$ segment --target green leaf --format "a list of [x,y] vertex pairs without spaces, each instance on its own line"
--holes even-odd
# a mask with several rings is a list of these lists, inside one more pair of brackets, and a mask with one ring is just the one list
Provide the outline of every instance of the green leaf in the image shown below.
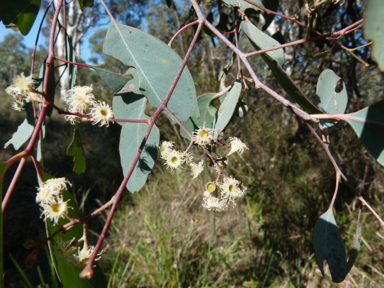
[[[326,69],[320,74],[317,85],[316,91],[317,97],[317,106],[327,114],[342,114],[345,112],[348,100],[348,96],[346,90],[345,83],[343,82],[342,90],[340,92],[336,92],[336,90],[338,83],[341,78],[336,75],[332,70]],[[320,120],[320,123],[323,129],[335,125],[335,121],[324,120]]]
[[[146,96],[153,106],[159,107],[166,95],[182,63],[180,57],[169,47],[164,43],[157,39],[135,28],[112,22],[109,28],[104,44],[104,53],[118,59],[126,65],[135,67],[139,75],[141,93]],[[192,77],[186,66],[167,106],[176,117],[182,121],[186,121],[190,117],[198,115],[198,111],[195,88]]]
[[225,128],[228,124],[234,113],[237,106],[238,102],[241,92],[242,86],[241,82],[237,81],[236,81],[234,85],[230,91],[228,93],[221,105],[216,114],[216,121],[214,125],[214,134],[213,138],[216,139],[218,136]]
[[318,59],[323,58],[327,56],[328,56],[328,54],[333,50],[331,49],[324,51],[315,55],[314,54],[314,59]]
[[85,160],[83,148],[82,143],[80,132],[78,126],[75,126],[73,132],[73,137],[72,141],[68,147],[67,151],[67,155],[69,156],[73,156],[74,166],[73,171],[78,174],[84,173],[86,169],[86,160]]
[[333,282],[339,283],[343,281],[348,273],[348,269],[347,264],[345,248],[332,211],[332,207],[320,217],[316,223],[314,231],[313,240],[317,262],[322,273],[324,276],[324,270],[323,265],[325,260],[327,261],[331,274]]
[[376,59],[378,66],[381,71],[384,71],[384,52],[383,48],[384,44],[384,20],[383,16],[384,12],[383,0],[367,0],[365,4],[364,14],[363,31],[365,39],[373,41],[373,45],[372,56]]
[[8,25],[14,23],[19,29],[22,35],[27,35],[32,27],[36,18],[40,8],[41,0],[15,0],[9,1],[3,1],[0,11],[0,21],[3,21],[4,25]]
[[93,68],[97,73],[110,88],[115,92],[116,92],[120,91],[129,80],[133,79],[133,78],[132,74],[128,74],[128,73],[124,74],[118,73],[114,71],[106,64],[102,64],[98,65],[93,67]]
[[[271,48],[276,47],[282,45],[278,41],[266,34],[260,30],[248,20],[246,20],[241,22],[241,27],[253,45],[256,46],[257,50],[262,50]],[[284,65],[284,53],[282,48],[270,51],[266,53],[276,61],[280,65]]]
[[[72,62],[76,63],[76,59],[74,51],[72,37],[67,35],[66,34],[67,39],[66,40],[67,47],[66,60]],[[74,88],[74,87],[76,83],[77,65],[71,64],[68,63],[67,65],[68,73],[70,81],[69,87],[70,89]]]
[[79,1],[79,5],[81,10],[84,10],[85,7],[92,7],[94,3],[94,0],[77,0]]
[[[151,172],[156,160],[157,156],[160,138],[160,134],[157,127],[153,126],[152,130],[149,136],[137,163],[126,187],[132,193],[139,191],[143,187],[146,182],[148,177]],[[123,126],[121,132],[119,150],[124,175],[127,174],[140,147],[149,124],[145,123],[119,123]],[[123,119],[146,119],[149,117],[144,114],[147,100],[144,96],[130,92],[119,95],[115,95],[113,101],[113,110],[114,108],[116,118]]]
[[[75,268],[64,259],[58,257],[56,245],[59,241],[61,239],[66,242],[74,239],[77,240],[81,238],[83,234],[82,224],[77,224],[65,233],[59,233],[50,240],[48,244],[49,244],[50,253],[59,279],[64,287],[92,288],[102,288],[107,287],[104,274],[98,266],[94,267],[94,276],[90,279],[84,279],[79,277],[80,271]],[[68,206],[73,208],[68,210],[68,214],[73,218],[79,218],[79,211],[76,202],[70,193],[66,190],[62,190],[63,200],[68,202]],[[57,231],[58,227],[66,224],[70,221],[67,219],[59,219],[59,226],[55,226],[51,220],[47,219],[46,221],[46,227],[47,237],[48,237]],[[43,173],[44,181],[53,178],[50,174]]]
[[[200,117],[192,117],[183,123],[186,127],[191,133],[195,131],[198,127],[202,127],[204,124],[206,128],[213,128],[213,123],[215,115],[217,110],[214,105],[215,99],[212,99],[218,94],[214,93],[208,93],[202,95],[197,98],[198,105],[200,112]],[[190,139],[187,133],[182,129],[180,129],[181,136],[185,138]]]
[[[256,10],[256,11],[261,10],[261,9],[243,0],[223,0],[223,2],[227,4],[230,7],[237,7],[243,11],[250,8]],[[265,7],[264,6],[261,0],[254,0],[253,2],[260,5],[261,6]]]
[[33,112],[32,103],[28,103],[25,105],[25,109],[27,113],[27,115],[26,119],[24,119],[23,123],[18,127],[17,131],[13,134],[11,139],[9,141],[5,143],[4,148],[6,148],[11,144],[13,145],[15,150],[17,150],[25,143],[26,143],[32,134],[34,130],[34,126],[35,120]]
[[361,110],[354,113],[346,114],[347,118],[343,120],[348,122],[352,127],[357,135],[360,139],[365,147],[368,151],[380,164],[384,166],[384,102],[378,102]]

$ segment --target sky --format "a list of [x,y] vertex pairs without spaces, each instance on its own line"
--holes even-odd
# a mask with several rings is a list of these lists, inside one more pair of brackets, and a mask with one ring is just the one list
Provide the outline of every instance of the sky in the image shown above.
[[[23,43],[29,48],[33,48],[34,46],[39,26],[43,16],[43,11],[39,11],[37,17],[31,30],[24,38]],[[97,29],[109,27],[106,24],[106,27],[98,27],[90,30],[85,36],[81,45],[81,50],[82,48],[81,54],[82,58],[86,61],[86,63],[92,64],[94,63],[89,63],[89,59],[93,56],[90,49],[88,40]],[[1,21],[0,23],[0,42],[4,42],[3,41],[6,35],[11,34],[22,34],[11,29],[5,27]],[[39,45],[45,43],[45,38],[39,38]]]
[[[37,18],[31,30],[27,36],[24,36],[24,44],[29,48],[33,48],[34,46],[35,40],[37,33],[39,25],[42,19],[43,13],[40,11],[37,16]],[[0,42],[4,41],[5,36],[9,34],[20,34],[21,36],[20,32],[16,32],[11,29],[6,28],[2,22],[0,22]],[[42,38],[39,42],[43,40],[44,41]]]

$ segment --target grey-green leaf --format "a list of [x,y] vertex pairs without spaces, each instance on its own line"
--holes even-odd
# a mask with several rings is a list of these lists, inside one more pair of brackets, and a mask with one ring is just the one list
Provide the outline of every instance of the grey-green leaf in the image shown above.
[[348,272],[345,248],[332,211],[332,207],[320,217],[316,223],[314,231],[313,240],[317,262],[322,273],[324,276],[324,270],[323,265],[325,260],[327,261],[331,274],[333,282],[339,283],[344,280]]
[[33,115],[33,111],[32,104],[28,102],[25,106],[25,109],[27,113],[27,115],[26,119],[24,119],[23,123],[18,127],[17,131],[13,134],[11,139],[7,142],[5,143],[4,148],[6,148],[11,144],[13,145],[15,150],[17,150],[29,139],[33,132],[34,128],[34,124],[35,120]]
[[[318,81],[316,91],[317,97],[317,106],[327,114],[342,114],[345,112],[348,100],[348,96],[346,90],[345,84],[343,81],[342,89],[340,92],[336,92],[336,90],[338,83],[341,78],[336,75],[332,70],[326,68],[320,75]],[[335,123],[335,121],[324,120],[320,120],[320,123],[323,128],[327,128],[333,126]]]
[[[149,175],[151,172],[156,160],[157,156],[160,138],[160,133],[157,127],[153,126],[152,130],[148,138],[143,150],[126,187],[132,193],[139,191],[145,184]],[[127,123],[123,125],[120,138],[120,142],[119,149],[124,176],[127,174],[143,140],[146,131],[148,126],[146,123]]]
[[[263,59],[267,64],[271,70],[277,81],[284,90],[288,95],[294,101],[303,108],[306,112],[314,114],[321,114],[325,113],[318,108],[310,101],[306,97],[300,89],[289,76],[279,64],[271,57],[266,53],[261,54]],[[257,49],[260,48],[250,39],[252,45]],[[242,26],[244,30],[243,23],[246,21],[242,21]]]
[[132,74],[128,74],[128,73],[124,74],[118,73],[114,71],[106,64],[99,64],[101,65],[93,66],[93,68],[108,86],[110,88],[115,92],[116,92],[120,91],[129,80],[133,79],[133,78]]
[[[140,92],[145,95],[153,106],[157,107],[161,104],[172,84],[177,73],[181,66],[182,61],[178,55],[169,47],[164,43],[152,36],[135,28],[112,22],[109,28],[104,44],[104,53],[120,60],[126,65],[135,67],[138,72],[140,80]],[[198,116],[198,110],[194,83],[191,75],[187,67],[185,67],[167,106],[176,117],[182,121],[186,121],[189,117]]]
[[[246,35],[258,50],[262,50],[271,48],[276,47],[282,45],[278,41],[263,32],[254,25],[248,20],[246,20],[241,22],[241,26]],[[284,65],[284,53],[282,48],[270,51],[266,53],[276,61],[280,65]]]
[[357,232],[356,239],[355,237],[354,248],[353,246],[351,253],[350,251],[350,255],[347,266],[347,271],[349,272],[351,269],[356,260],[361,247],[360,242],[362,231],[360,227],[358,227]]
[[363,31],[365,39],[373,41],[373,51],[372,53],[377,62],[378,66],[381,71],[384,71],[384,49],[383,51],[384,43],[384,17],[383,19],[384,11],[383,0],[367,0],[365,3],[364,16]]
[[216,120],[214,126],[214,134],[213,138],[216,139],[218,136],[225,128],[228,124],[234,113],[237,106],[238,102],[241,92],[242,85],[240,81],[236,81],[234,85],[230,91],[228,93],[221,105],[216,114]]
[[[158,147],[159,147],[160,135],[158,128],[154,126],[149,136],[138,161],[130,178],[126,187],[132,193],[139,191],[143,187],[146,182],[148,177],[151,172],[157,157]],[[119,150],[124,175],[127,174],[138,151],[141,145],[148,126],[148,123],[119,123],[123,126],[121,132]],[[123,119],[146,119],[147,117],[144,113],[147,100],[144,96],[132,92],[119,95],[115,95],[113,102],[113,107],[115,112],[116,118]]]
[[[243,0],[223,0],[224,3],[231,7],[237,7],[243,11],[247,9],[253,9],[257,11],[261,9]],[[265,7],[264,6],[261,0],[254,0],[253,2],[260,5],[261,6]]]
[[360,139],[368,151],[380,164],[384,166],[384,102],[378,102],[361,110],[354,113],[348,114],[348,119],[345,119],[352,127],[357,135]]
[[[196,129],[205,125],[206,128],[212,128],[214,119],[217,109],[213,104],[214,102],[214,97],[218,94],[212,93],[208,93],[203,95],[202,95],[197,98],[199,110],[200,110],[200,117],[192,117],[183,123],[186,127],[191,133]],[[190,138],[186,132],[182,129],[180,129],[181,136],[188,139]]]

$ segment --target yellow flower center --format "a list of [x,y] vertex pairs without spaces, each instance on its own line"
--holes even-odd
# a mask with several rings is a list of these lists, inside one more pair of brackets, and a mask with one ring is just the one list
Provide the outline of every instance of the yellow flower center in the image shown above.
[[101,109],[100,112],[104,117],[105,115],[106,117],[107,113],[105,109]]
[[179,161],[178,157],[174,156],[171,158],[171,162],[174,164],[177,164]]
[[60,212],[60,204],[56,203],[51,206],[52,211],[56,213]]
[[202,138],[208,138],[209,136],[209,131],[205,130],[203,130],[201,131],[199,136]]

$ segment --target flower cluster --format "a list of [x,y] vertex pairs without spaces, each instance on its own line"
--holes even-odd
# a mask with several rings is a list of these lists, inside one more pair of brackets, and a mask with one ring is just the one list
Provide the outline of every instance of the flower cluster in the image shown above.
[[[231,203],[235,206],[238,200],[244,197],[245,192],[239,181],[231,177],[225,176],[223,172],[226,168],[228,163],[228,158],[236,152],[239,156],[248,148],[238,137],[230,137],[229,140],[230,140],[229,144],[224,146],[231,149],[224,158],[218,158],[214,160],[214,167],[219,175],[224,178],[223,183],[213,182],[207,182],[203,196],[203,207],[209,210],[218,211],[224,211]],[[194,164],[192,154],[188,152],[194,143],[200,146],[211,145],[224,145],[214,139],[214,129],[208,128],[204,125],[195,130],[191,144],[185,152],[181,152],[173,149],[175,143],[166,141],[162,142],[159,149],[160,155],[163,160],[165,160],[165,164],[172,169],[178,169],[186,162],[191,169],[191,173],[194,180],[203,170],[204,161]]]
[[34,86],[35,82],[31,76],[25,77],[23,72],[22,74],[16,76],[12,81],[12,85],[7,87],[5,91],[8,95],[12,96],[14,100],[12,108],[17,111],[22,111],[26,103],[30,102],[31,100],[35,100],[39,98],[38,94],[34,93]]
[[62,192],[67,186],[72,184],[65,178],[54,178],[46,181],[38,188],[38,192],[36,197],[36,201],[42,209],[42,217],[44,216],[45,219],[49,219],[57,225],[60,218],[64,218],[67,214],[68,208],[72,208],[67,205],[68,200],[64,202]]
[[[94,122],[91,124],[99,124],[100,127],[104,125],[108,127],[111,120],[114,116],[114,114],[110,106],[104,102],[97,101],[93,94],[91,93],[93,89],[92,86],[76,86],[72,89],[68,91],[71,93],[66,102],[68,106],[68,112],[76,114],[82,114],[90,116],[86,120]],[[74,115],[66,115],[65,118],[68,121],[73,125],[77,124],[81,121],[81,117]]]
[[195,132],[194,130],[193,136],[194,136],[196,140],[194,141],[199,145],[206,145],[211,143],[213,139],[214,129],[208,128],[205,127],[205,124],[203,124],[203,127],[199,127]]
[[204,193],[204,200],[203,207],[209,210],[217,211],[219,212],[225,210],[231,203],[235,206],[237,201],[245,196],[245,192],[240,186],[240,182],[232,177],[224,178],[224,181],[222,183],[218,183],[220,190],[220,196],[216,189],[207,189]]
[[[78,248],[75,248],[73,243],[75,239],[65,242],[59,238],[59,240],[56,244],[57,256],[65,260],[73,266],[78,269],[82,269],[88,262],[95,248],[94,246],[89,246],[84,244],[82,249]],[[97,261],[101,258],[101,251],[94,260]]]
[[191,170],[192,179],[197,178],[199,174],[203,171],[203,161],[196,163],[193,162],[193,156],[188,153],[184,153],[173,149],[174,143],[168,141],[164,141],[160,146],[159,150],[161,158],[165,160],[165,163],[171,170],[181,168],[184,163],[187,163]]

